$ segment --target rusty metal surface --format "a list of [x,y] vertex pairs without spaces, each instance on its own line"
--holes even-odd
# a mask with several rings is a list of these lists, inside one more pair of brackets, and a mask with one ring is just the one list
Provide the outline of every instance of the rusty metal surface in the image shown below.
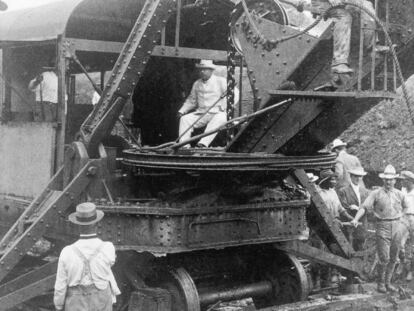
[[33,214],[31,209],[27,214],[35,217],[28,228],[21,227],[27,216],[24,212],[15,224],[0,242],[2,250],[2,256],[0,259],[0,279],[4,278],[26,253],[42,236],[50,228],[55,224],[57,220],[61,218],[62,212],[77,203],[81,194],[91,181],[96,170],[96,166],[99,164],[99,160],[91,160],[88,164],[83,167],[78,174],[63,191],[58,191],[49,189],[45,189],[45,196],[41,195],[42,201],[34,201],[33,206],[36,211],[39,207],[39,213],[37,217]]
[[[261,203],[229,206],[218,206],[194,208],[182,208],[156,207],[153,203],[149,206],[131,205],[106,205],[97,207],[105,212],[105,217],[98,226],[100,236],[105,240],[109,240],[114,242],[118,250],[135,250],[139,252],[148,251],[154,253],[175,253],[219,247],[267,243],[307,238],[305,213],[309,200],[283,202],[265,202]],[[69,233],[72,227],[67,221],[59,220],[54,231],[49,233],[51,238],[60,231]]]
[[[82,125],[80,131],[88,151],[92,157],[96,156],[97,147],[103,138],[109,134],[123,106],[122,100],[125,101],[131,96],[134,89],[143,74],[145,68],[151,55],[153,47],[157,44],[163,27],[166,23],[174,8],[175,2],[169,0],[163,1],[147,1],[145,3],[125,45],[112,71],[112,73],[103,91],[101,98]],[[119,111],[118,115],[111,116],[110,112],[119,105]]]
[[55,282],[57,266],[57,261],[52,261],[38,268],[2,285],[0,288],[0,310],[9,310],[14,306],[29,300],[34,297],[42,295],[46,293],[53,288]]
[[177,170],[212,171],[220,171],[224,170],[239,171],[286,171],[294,168],[313,169],[331,168],[335,162],[335,154],[328,153],[305,157],[291,157],[285,156],[255,153],[245,153],[247,154],[221,152],[212,150],[200,149],[183,150],[176,154],[167,154],[163,152],[154,152],[142,150],[128,150],[124,151],[124,157],[122,161],[124,165],[132,167]]

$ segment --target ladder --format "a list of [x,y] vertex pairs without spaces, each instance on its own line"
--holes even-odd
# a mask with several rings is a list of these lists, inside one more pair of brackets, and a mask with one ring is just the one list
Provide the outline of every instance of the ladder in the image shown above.
[[[142,10],[135,24],[113,69],[100,100],[94,109],[81,126],[80,132],[87,155],[86,159],[80,166],[70,181],[64,182],[66,171],[70,170],[72,155],[66,154],[65,164],[58,171],[40,195],[34,200],[0,241],[0,280],[4,279],[39,239],[49,230],[53,230],[53,224],[55,220],[66,215],[69,208],[73,207],[92,181],[97,178],[99,168],[101,164],[99,157],[99,146],[102,139],[110,133],[127,99],[131,96],[134,89],[142,76],[153,49],[160,39],[162,31],[176,4],[177,0],[146,0]],[[15,300],[14,306],[33,297],[35,293],[40,294],[44,292],[46,286],[53,286],[51,272],[55,273],[51,267],[56,263],[50,263],[40,268],[51,273],[32,273],[36,276],[32,281],[37,280],[29,287],[31,295],[20,295],[18,300],[8,291],[0,291],[0,302],[6,303],[9,308],[13,304],[9,301]],[[26,292],[27,281],[20,281],[16,279],[5,284],[22,284],[22,288],[16,288],[16,291]],[[31,279],[30,275],[21,278]],[[43,284],[37,288],[36,284]]]
[[114,67],[100,99],[92,112],[86,119],[82,125],[80,130],[82,139],[88,150],[89,156],[93,157],[97,155],[98,146],[102,139],[110,133],[125,103],[131,96],[134,89],[140,80],[154,48],[161,39],[162,30],[167,22],[168,18],[172,13],[177,0],[147,0],[124,46]]

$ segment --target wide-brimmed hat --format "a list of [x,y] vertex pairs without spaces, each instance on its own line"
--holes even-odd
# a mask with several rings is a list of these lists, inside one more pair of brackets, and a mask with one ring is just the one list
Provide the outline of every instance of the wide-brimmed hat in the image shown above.
[[308,178],[310,182],[314,183],[315,182],[320,178],[312,173],[307,173]]
[[318,183],[319,185],[323,183],[332,177],[337,177],[337,174],[330,169],[325,169],[320,172],[320,179]]
[[339,147],[345,146],[348,144],[344,142],[340,139],[335,139],[333,142],[331,150],[333,150]]
[[395,168],[391,165],[387,165],[384,170],[384,172],[379,174],[379,177],[383,179],[394,179],[398,177],[399,176],[396,172]]
[[408,180],[412,182],[414,182],[414,173],[410,171],[401,171],[400,176],[401,179]]
[[196,64],[196,67],[200,69],[208,69],[215,70],[216,68],[216,66],[214,65],[212,60],[201,60],[200,63]]
[[76,206],[76,212],[73,213],[68,216],[69,221],[75,224],[80,225],[90,225],[94,224],[98,222],[103,218],[104,214],[102,211],[96,209],[96,205],[94,203],[86,202],[80,204]]
[[347,172],[352,175],[359,176],[361,177],[367,175],[367,171],[366,173],[363,167],[356,167],[352,169],[347,170],[349,171]]

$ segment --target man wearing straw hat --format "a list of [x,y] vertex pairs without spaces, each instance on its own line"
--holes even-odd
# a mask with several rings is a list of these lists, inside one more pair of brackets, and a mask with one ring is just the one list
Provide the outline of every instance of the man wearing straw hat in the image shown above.
[[383,173],[378,175],[383,181],[383,187],[372,191],[368,196],[357,213],[352,223],[356,227],[361,217],[367,212],[373,212],[376,219],[376,244],[379,261],[378,268],[378,291],[384,293],[387,291],[396,291],[396,289],[391,283],[392,278],[397,261],[398,255],[400,251],[403,239],[406,234],[408,229],[402,220],[403,212],[408,206],[406,198],[402,192],[394,188],[395,183],[398,176],[395,169],[392,165],[387,165]]
[[56,277],[54,296],[54,303],[56,310],[75,311],[82,310],[111,311],[115,298],[120,292],[111,269],[111,267],[115,262],[116,257],[114,245],[110,242],[105,242],[98,238],[96,224],[103,218],[104,212],[97,210],[95,204],[91,203],[81,203],[76,208],[76,212],[69,215],[69,221],[78,227],[80,234],[79,240],[63,249],[60,255]]
[[[361,181],[363,177],[367,174],[362,167],[358,167],[348,170],[350,177],[351,182],[346,186],[338,190],[338,195],[342,205],[347,211],[350,215],[355,216],[361,205],[365,200],[369,193],[366,188],[361,186]],[[358,251],[362,250],[365,239],[366,233],[364,226],[359,226],[354,229],[352,234],[353,240],[353,248]],[[352,232],[346,232],[349,239]]]
[[357,167],[362,167],[361,163],[357,157],[348,153],[347,153],[346,149],[347,143],[346,143],[339,139],[335,139],[332,146],[331,151],[336,153],[337,155],[335,167],[335,172],[338,178],[338,182],[336,188],[339,189],[351,183],[351,180],[349,175],[348,170]]
[[[205,132],[208,132],[218,128],[227,122],[227,113],[226,115],[227,103],[226,95],[227,89],[227,82],[225,78],[212,74],[216,67],[211,60],[203,60],[195,66],[199,69],[200,78],[194,83],[190,94],[177,114],[179,120],[179,142],[189,140],[194,129],[206,126]],[[218,133],[214,133],[201,139],[197,146],[200,147],[208,147]],[[235,98],[234,102],[238,103],[238,92],[236,87],[234,91]]]

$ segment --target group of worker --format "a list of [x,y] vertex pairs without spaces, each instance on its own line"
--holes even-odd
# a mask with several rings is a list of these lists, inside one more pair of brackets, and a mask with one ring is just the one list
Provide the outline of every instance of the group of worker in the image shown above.
[[[378,261],[377,267],[378,275],[377,288],[379,292],[397,291],[391,282],[396,265],[399,261],[400,253],[403,255],[407,240],[411,245],[414,241],[414,173],[410,171],[403,171],[398,175],[393,165],[387,165],[384,170],[379,176],[383,182],[383,186],[370,192],[366,189],[362,179],[366,174],[358,158],[347,153],[346,144],[337,138],[333,143],[332,149],[337,155],[335,170],[325,170],[321,172],[317,189],[326,206],[333,216],[340,224],[346,222],[356,228],[352,235],[352,243],[355,250],[360,251],[364,249],[364,242],[366,238],[366,228],[359,222],[366,213],[372,213],[375,218],[376,242]],[[397,179],[401,179],[403,187],[400,191],[395,188]],[[412,262],[406,280],[411,280],[414,266]],[[345,234],[350,237],[351,233],[344,228]],[[311,181],[315,181],[315,177],[310,175]]]

